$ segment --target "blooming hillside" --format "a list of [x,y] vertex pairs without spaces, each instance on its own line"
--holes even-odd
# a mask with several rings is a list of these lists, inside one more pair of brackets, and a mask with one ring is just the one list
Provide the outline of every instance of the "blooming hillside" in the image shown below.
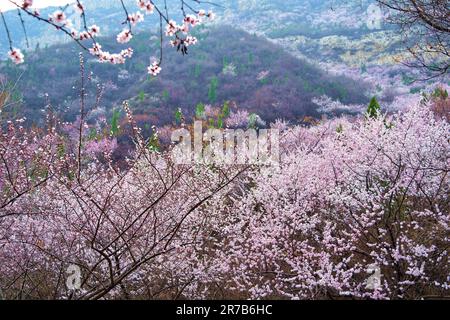
[[[182,306],[166,310],[178,316],[273,316],[280,311],[273,300],[422,300],[449,298],[450,172],[449,24],[450,8],[443,0],[229,0],[218,3],[198,0],[160,0],[74,1],[58,8],[42,8],[45,3],[32,0],[8,0],[10,10],[0,12],[0,52],[6,58],[0,61],[0,300],[182,300]],[[186,300],[214,300],[214,306],[195,306]],[[241,300],[238,304],[220,301],[220,313],[216,300]],[[243,300],[267,300],[248,306]]]
[[[174,165],[168,152],[155,153],[143,139],[127,104],[125,110],[133,129],[136,150],[120,168],[110,160],[111,147],[92,149],[83,138],[67,136],[56,119],[49,114],[46,131],[24,129],[19,122],[10,122],[0,135],[0,262],[2,266],[0,285],[6,298],[81,298],[85,299],[114,298],[265,298],[310,299],[333,298],[417,299],[422,297],[449,295],[448,259],[449,205],[449,124],[435,106],[448,108],[448,97],[439,97],[418,105],[408,105],[406,113],[384,116],[376,110],[356,119],[338,118],[310,127],[290,127],[279,120],[272,126],[281,130],[281,161],[275,166]],[[76,290],[69,290],[59,279],[69,265],[79,266],[83,276]],[[83,122],[74,125],[83,133]]]
[[[133,57],[124,64],[112,66],[98,63],[96,58],[88,58],[87,67],[92,73],[92,91],[98,84],[105,87],[102,104],[93,112],[96,118],[103,116],[110,117],[112,109],[118,106],[125,100],[130,99],[135,113],[144,115],[149,125],[162,125],[172,122],[175,109],[181,107],[184,113],[192,115],[198,103],[212,104],[236,101],[243,109],[260,114],[265,120],[272,121],[279,117],[295,121],[306,115],[318,115],[313,99],[324,94],[348,104],[367,103],[370,99],[364,95],[366,84],[340,76],[331,76],[313,65],[290,55],[265,39],[227,26],[219,28],[199,26],[193,34],[199,39],[199,44],[190,50],[185,58],[167,44],[164,68],[157,78],[149,78],[146,72],[149,56],[158,51],[158,38],[156,34],[143,33],[135,35],[129,44],[134,48]],[[77,61],[79,48],[74,45],[59,45],[34,51],[27,58],[27,62],[19,67],[11,63],[0,65],[0,82],[3,75],[6,80],[13,81],[21,77],[16,89],[23,95],[24,105],[16,108],[19,115],[26,117],[28,126],[31,122],[40,123],[44,114],[35,111],[42,109],[47,102],[47,94],[55,109],[63,114],[65,120],[73,121],[78,114],[78,94],[73,88],[78,85],[79,69]],[[115,52],[122,48],[115,38],[101,38],[102,44]]]

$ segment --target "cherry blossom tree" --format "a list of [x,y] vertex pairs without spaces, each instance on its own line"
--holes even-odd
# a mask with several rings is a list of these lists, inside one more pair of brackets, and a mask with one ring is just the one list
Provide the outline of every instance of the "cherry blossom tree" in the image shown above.
[[[123,167],[111,160],[117,142],[111,129],[102,130],[92,138],[86,119],[90,109],[96,109],[101,100],[102,88],[98,88],[94,108],[87,108],[85,84],[90,80],[85,74],[83,60],[81,56],[80,117],[74,124],[62,123],[54,117],[49,108],[46,130],[22,128],[22,119],[7,123],[0,136],[0,260],[2,264],[2,279],[0,286],[8,298],[58,298],[77,299],[128,298],[139,296],[149,298],[180,297],[194,281],[204,280],[197,269],[201,264],[203,248],[219,215],[210,210],[209,203],[222,199],[238,182],[240,176],[248,169],[244,166],[216,167],[197,165],[174,165],[169,152],[157,152],[151,145],[152,139],[145,140],[126,101],[124,106],[135,146]],[[83,275],[78,288],[66,287],[66,271],[72,266],[77,266]]]
[[[144,21],[146,15],[158,15],[160,23],[159,31],[160,35],[160,52],[159,59],[153,61],[148,68],[148,73],[154,77],[161,72],[161,66],[163,58],[163,45],[165,38],[169,38],[170,44],[183,55],[187,54],[189,46],[195,45],[198,41],[195,37],[189,34],[192,28],[206,20],[214,18],[214,12],[201,9],[199,5],[207,4],[208,6],[215,5],[214,3],[195,0],[179,0],[183,19],[180,23],[171,19],[166,1],[136,0],[136,13],[133,8],[128,7],[123,0],[119,0],[124,16],[123,29],[117,36],[117,43],[127,44],[133,37],[135,27]],[[77,43],[80,48],[94,56],[102,63],[122,64],[133,55],[133,48],[124,48],[121,52],[111,53],[104,49],[98,41],[98,37],[101,33],[101,27],[95,24],[87,25],[88,12],[85,6],[80,0],[76,0],[73,7],[79,13],[82,24],[82,30],[76,29],[65,13],[67,6],[57,10],[47,17],[43,16],[38,10],[33,8],[33,0],[7,0],[16,7],[26,37],[26,27],[22,15],[27,15],[35,19],[35,23],[44,23],[54,27],[57,32],[62,32],[70,39]],[[10,59],[16,64],[24,63],[24,55],[20,49],[14,47],[14,36],[9,29],[3,13],[0,11],[2,21],[9,43],[10,49],[8,54]]]
[[[111,160],[114,145],[112,136],[103,136],[101,147],[92,149],[83,115],[74,126],[78,136],[59,129],[62,125],[49,113],[46,130],[30,130],[21,127],[21,120],[9,123],[0,136],[0,202],[0,259],[2,267],[0,286],[6,298],[61,298],[78,299],[129,298],[269,298],[314,299],[330,298],[415,299],[449,295],[448,261],[449,201],[449,124],[439,110],[448,97],[441,90],[439,95],[405,109],[403,113],[354,118],[336,118],[311,127],[290,127],[281,120],[272,125],[282,131],[281,148],[283,152],[280,166],[234,166],[174,165],[169,153],[155,151],[141,134],[127,103],[124,107],[136,147],[127,159],[126,166],[119,166]],[[74,265],[81,269],[80,288],[66,289],[67,269]]]
[[228,295],[243,298],[335,299],[339,298],[416,299],[448,295],[450,291],[448,270],[449,190],[449,123],[443,118],[435,119],[429,107],[417,104],[403,114],[374,118],[365,117],[353,122],[343,119],[335,119],[313,128],[291,128],[285,135],[283,146],[285,153],[279,168],[261,168],[249,177],[247,184],[253,186],[236,197],[217,228],[216,248],[209,253],[216,258],[215,268],[210,269],[210,279],[220,280]]

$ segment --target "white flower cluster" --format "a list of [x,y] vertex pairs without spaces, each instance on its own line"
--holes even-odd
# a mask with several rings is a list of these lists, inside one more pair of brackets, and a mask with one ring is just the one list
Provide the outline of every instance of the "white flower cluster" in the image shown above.
[[[102,46],[94,39],[99,36],[101,28],[98,25],[84,26],[83,30],[78,30],[74,27],[72,22],[63,10],[57,10],[48,16],[48,18],[43,18],[37,10],[32,10],[33,0],[23,0],[19,7],[31,15],[54,26],[69,35],[84,48],[86,48],[82,42],[88,40],[92,40],[93,44],[87,50],[102,63],[121,64],[125,63],[127,58],[131,58],[133,54],[133,49],[129,48],[121,51],[120,53],[111,53],[102,49]],[[191,28],[199,24],[204,18],[213,19],[215,14],[211,11],[199,10],[192,14],[184,14],[183,22],[179,25],[173,20],[162,16],[167,23],[165,30],[166,36],[175,37],[170,42],[173,47],[185,54],[187,53],[187,47],[197,44],[198,38],[188,34]],[[162,14],[151,0],[137,0],[138,12],[128,14],[125,23],[129,25],[119,33],[116,37],[117,42],[121,44],[129,43],[133,36],[131,28],[144,21],[144,14],[150,15],[154,13],[156,9],[161,16]],[[11,60],[16,64],[20,64],[24,62],[24,55],[19,48],[11,48],[8,55]],[[153,76],[158,75],[161,71],[160,62],[154,61],[148,68],[148,73]],[[79,0],[73,6],[75,11],[84,18],[85,12],[85,7]]]

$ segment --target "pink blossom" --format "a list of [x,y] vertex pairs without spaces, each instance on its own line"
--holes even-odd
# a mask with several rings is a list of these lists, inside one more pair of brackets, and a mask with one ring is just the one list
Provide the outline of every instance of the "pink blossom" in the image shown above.
[[33,0],[23,0],[21,7],[26,10],[27,9],[33,5]]
[[154,11],[154,6],[151,1],[142,0],[138,0],[137,2],[140,9],[145,11],[146,14],[152,14]]
[[90,36],[89,32],[85,31],[83,31],[79,33],[79,39],[82,40],[86,40],[91,38],[91,34]]
[[137,25],[139,23],[144,21],[144,16],[139,12],[135,12],[137,13],[131,14],[128,17],[128,19],[133,26]]
[[54,22],[58,24],[62,24],[63,25],[68,23],[67,18],[64,12],[60,10],[56,11],[51,15],[49,19]]
[[188,36],[184,41],[184,42],[186,45],[187,46],[194,45],[198,42],[197,38],[192,36]]
[[93,25],[88,28],[89,30],[89,34],[90,32],[91,36],[98,36],[100,32],[100,27],[97,26],[97,25]]
[[157,76],[161,71],[161,68],[157,62],[153,62],[148,68],[148,73],[153,76]]
[[24,56],[20,49],[14,48],[11,50],[10,50],[8,54],[11,60],[16,64],[22,64],[24,61]]
[[189,25],[189,24],[193,26],[196,26],[197,25],[199,21],[197,17],[193,15],[187,15],[184,19],[184,23]]
[[122,44],[125,43],[129,42],[132,38],[133,36],[131,30],[127,29],[125,29],[117,35],[117,42]]
[[167,36],[171,36],[175,35],[175,33],[179,31],[180,28],[174,20],[170,20],[166,26],[166,34]]

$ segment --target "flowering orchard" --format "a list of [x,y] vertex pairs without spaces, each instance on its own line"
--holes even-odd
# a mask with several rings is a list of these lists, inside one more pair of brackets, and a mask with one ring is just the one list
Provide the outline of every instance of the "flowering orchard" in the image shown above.
[[[24,129],[20,120],[9,122],[0,133],[0,286],[5,297],[11,299],[65,299],[144,298],[148,299],[249,298],[315,299],[332,298],[416,299],[449,295],[448,249],[449,241],[449,124],[441,111],[449,107],[448,95],[441,94],[437,107],[433,97],[421,104],[407,106],[404,113],[385,116],[376,111],[365,117],[333,119],[312,127],[291,127],[279,120],[272,127],[281,131],[281,161],[276,166],[244,165],[175,165],[168,152],[156,152],[143,137],[126,102],[124,107],[136,147],[122,166],[114,163],[111,156],[118,142],[107,132],[92,139],[88,134],[82,105],[80,118],[71,131],[49,113],[45,129]],[[66,285],[69,270],[80,270],[78,286]]]
[[[125,27],[117,36],[117,43],[126,44],[133,38],[133,28],[144,21],[146,15],[158,15],[160,22],[160,52],[159,59],[152,62],[147,70],[150,75],[155,76],[160,74],[163,57],[163,41],[168,38],[172,47],[184,55],[188,53],[188,47],[197,44],[197,38],[189,34],[192,28],[206,20],[214,19],[214,13],[197,7],[205,2],[194,0],[180,0],[181,11],[183,18],[180,23],[171,19],[165,1],[160,4],[150,0],[136,0],[136,8],[127,7],[123,0],[119,0],[123,9],[124,19],[122,23]],[[37,22],[46,23],[76,42],[81,48],[97,58],[100,63],[123,64],[133,55],[133,48],[125,48],[120,52],[112,53],[103,48],[98,41],[98,37],[101,33],[101,27],[97,25],[87,25],[87,10],[81,1],[77,0],[73,6],[80,16],[82,23],[82,30],[74,29],[74,24],[67,16],[65,12],[67,7],[56,11],[47,17],[43,16],[38,10],[33,8],[33,0],[26,0],[18,1],[8,0],[17,7],[18,15],[26,36],[26,27],[22,15],[25,14],[34,18]],[[16,64],[24,63],[25,57],[20,49],[14,47],[14,40],[4,16],[0,10],[3,25],[6,31],[6,35],[9,41],[10,50],[8,54],[10,59]],[[209,6],[214,4],[207,2]]]
[[[49,108],[43,128],[25,128],[21,118],[0,124],[0,298],[15,299],[218,299],[421,299],[450,296],[449,252],[450,184],[449,98],[446,89],[438,90],[420,100],[397,100],[399,113],[382,114],[375,98],[364,115],[326,120],[308,127],[292,126],[280,119],[270,126],[280,132],[280,160],[270,164],[183,163],[178,165],[172,157],[173,144],[160,151],[157,131],[149,138],[145,138],[127,102],[123,106],[133,147],[122,162],[114,162],[114,152],[122,142],[117,137],[118,125],[99,120],[95,127],[86,120],[90,110],[96,110],[103,95],[103,87],[98,86],[92,109],[87,106],[85,69],[81,60],[80,116],[74,123],[62,123]],[[152,76],[161,72],[163,40],[169,36],[172,45],[183,54],[198,40],[188,34],[191,28],[214,14],[194,7],[202,1],[180,1],[183,18],[181,24],[171,20],[165,6],[140,0],[134,14],[122,1],[125,29],[116,36],[119,43],[128,43],[133,36],[133,28],[151,14],[159,16],[161,41],[160,59],[147,68]],[[133,55],[132,47],[115,54],[106,51],[97,40],[101,30],[100,26],[83,24],[82,30],[75,30],[62,9],[45,18],[33,9],[33,0],[15,2],[19,12],[56,28],[103,63],[122,64]],[[199,105],[196,117],[213,127],[266,127],[258,115]],[[346,106],[325,96],[313,100],[324,112],[360,111],[360,105]],[[25,62],[23,53],[15,47],[5,19],[1,14],[10,44],[9,57],[17,64]],[[88,12],[79,0],[74,3],[83,22]],[[190,128],[180,110],[176,115],[187,133]],[[269,74],[261,73],[258,77],[262,81]]]
[[[350,122],[344,119],[334,120],[310,129],[296,128],[286,132],[287,149],[280,168],[262,168],[252,178],[253,187],[235,201],[224,217],[219,250],[214,251],[217,258],[214,272],[234,290],[249,298],[261,298],[282,297],[292,299],[339,298],[418,299],[428,296],[448,295],[450,278],[448,258],[449,230],[449,124],[444,120],[435,120],[428,107],[414,106],[406,113],[390,117]],[[374,268],[380,270],[379,286],[370,287],[368,281]]]

